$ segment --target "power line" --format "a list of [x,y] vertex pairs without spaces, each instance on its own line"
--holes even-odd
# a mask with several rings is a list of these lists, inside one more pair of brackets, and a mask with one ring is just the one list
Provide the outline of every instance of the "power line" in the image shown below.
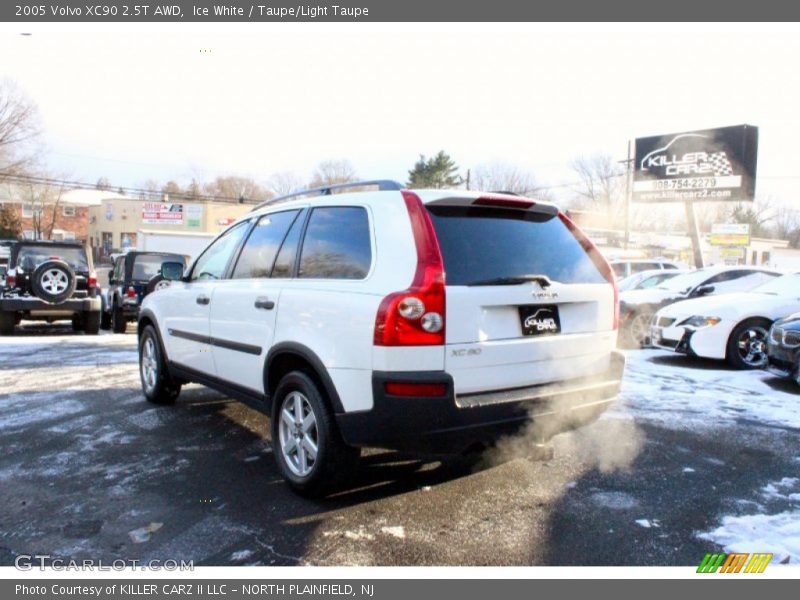
[[[94,184],[84,182],[29,175],[18,175],[11,174],[0,177],[0,180],[5,180],[16,183],[26,183],[67,187],[78,189],[97,189]],[[230,197],[205,194],[196,194],[189,192],[176,192],[168,195],[185,200],[214,201],[219,201],[231,203],[242,203],[253,204],[263,201],[260,199],[248,199],[241,197]],[[122,186],[111,186],[121,191],[142,196],[163,196],[164,192],[157,191],[141,188]]]

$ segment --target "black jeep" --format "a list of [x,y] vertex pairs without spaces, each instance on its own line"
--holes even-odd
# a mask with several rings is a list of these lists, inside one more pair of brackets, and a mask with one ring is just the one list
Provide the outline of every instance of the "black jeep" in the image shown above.
[[22,319],[52,321],[71,318],[73,329],[94,335],[99,331],[101,311],[101,299],[97,292],[97,283],[90,255],[79,242],[15,241],[10,247],[10,255],[5,280],[0,289],[0,335],[12,335],[15,327]]
[[126,332],[127,322],[138,320],[139,308],[144,297],[153,291],[169,285],[169,281],[164,279],[161,274],[161,266],[163,262],[182,262],[185,266],[188,260],[186,256],[171,253],[131,251],[116,258],[113,269],[109,272],[109,287],[104,299],[101,327],[105,329],[112,328],[115,333]]

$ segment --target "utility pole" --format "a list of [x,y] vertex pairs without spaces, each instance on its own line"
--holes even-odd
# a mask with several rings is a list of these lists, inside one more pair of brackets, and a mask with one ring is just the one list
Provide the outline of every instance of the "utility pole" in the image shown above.
[[687,224],[687,225],[692,243],[694,262],[696,268],[704,268],[704,262],[700,243],[700,239],[698,226],[693,201],[689,199],[684,202]]
[[630,235],[630,218],[631,196],[631,189],[632,167],[634,160],[632,156],[632,147],[631,140],[628,140],[627,155],[627,160],[617,161],[626,165],[624,220],[624,230],[623,247],[626,251],[629,247]]

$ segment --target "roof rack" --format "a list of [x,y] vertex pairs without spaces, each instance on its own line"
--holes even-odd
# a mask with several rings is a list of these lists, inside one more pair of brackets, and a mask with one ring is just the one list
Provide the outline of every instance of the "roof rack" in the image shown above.
[[312,195],[331,195],[334,190],[344,189],[358,187],[377,186],[379,191],[399,191],[406,187],[402,184],[393,180],[365,180],[361,181],[334,184],[303,190],[302,190],[270,199],[255,206],[250,212],[260,209],[265,206],[285,201],[296,197]]

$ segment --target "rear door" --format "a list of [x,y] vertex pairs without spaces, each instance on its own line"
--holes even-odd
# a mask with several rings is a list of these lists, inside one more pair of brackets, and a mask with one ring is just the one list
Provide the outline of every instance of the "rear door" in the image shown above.
[[299,218],[301,211],[297,209],[272,213],[260,217],[254,225],[238,256],[230,278],[216,286],[212,298],[210,316],[210,334],[216,373],[218,377],[259,392],[264,392],[263,366],[267,351],[272,343],[282,284],[280,279],[271,278],[276,258],[288,232]]
[[613,287],[601,272],[597,257],[592,259],[564,221],[552,211],[526,210],[487,206],[454,206],[427,204],[443,255],[446,277],[446,369],[454,378],[457,393],[468,393],[520,387],[580,377],[607,370],[615,340]]

